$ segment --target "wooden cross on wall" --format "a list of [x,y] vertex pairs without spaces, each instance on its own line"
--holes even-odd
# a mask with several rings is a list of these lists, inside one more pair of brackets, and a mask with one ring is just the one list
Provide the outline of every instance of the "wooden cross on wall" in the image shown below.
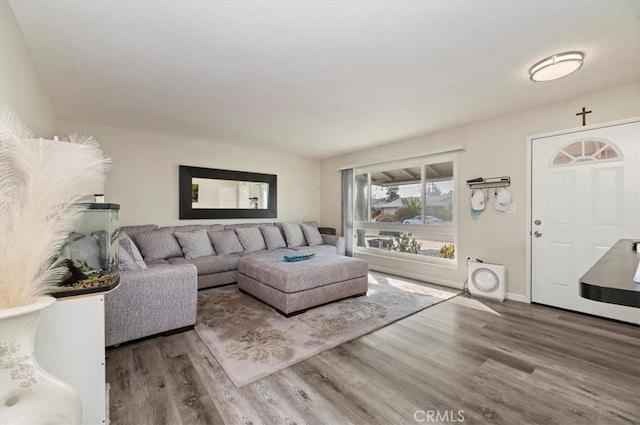
[[578,116],[582,115],[582,126],[586,126],[586,114],[589,114],[593,112],[591,110],[587,111],[585,107],[582,107],[582,111],[576,114],[576,116]]

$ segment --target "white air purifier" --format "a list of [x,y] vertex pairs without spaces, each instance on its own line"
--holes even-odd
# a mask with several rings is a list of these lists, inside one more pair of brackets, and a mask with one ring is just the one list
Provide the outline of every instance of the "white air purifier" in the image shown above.
[[503,301],[506,297],[506,275],[505,266],[480,262],[473,260],[468,262],[468,287],[471,295]]

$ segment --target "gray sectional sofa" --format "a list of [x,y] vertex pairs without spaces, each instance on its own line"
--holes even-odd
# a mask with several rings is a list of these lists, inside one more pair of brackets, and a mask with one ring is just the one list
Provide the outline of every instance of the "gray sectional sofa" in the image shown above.
[[253,251],[247,251],[245,247],[240,247],[241,252],[225,253],[216,253],[210,256],[189,259],[185,257],[180,244],[175,236],[175,232],[192,232],[204,229],[210,234],[215,232],[232,231],[242,228],[273,226],[279,229],[285,242],[288,242],[283,230],[282,223],[246,223],[226,225],[217,224],[211,225],[193,225],[162,227],[158,227],[154,225],[134,226],[124,226],[120,230],[131,236],[140,250],[146,264],[151,267],[157,267],[161,265],[180,265],[191,264],[197,268],[197,282],[198,290],[237,282],[238,261],[243,257],[271,251],[283,254],[301,252],[329,253],[333,254],[344,255],[345,251],[345,242],[343,237],[332,235],[322,235],[322,243],[314,246],[308,246],[306,240],[298,246],[291,246],[289,242],[286,247]]
[[172,267],[155,267],[144,270],[121,272],[120,285],[114,290],[105,295],[105,346],[111,346],[161,333],[190,328],[195,324],[196,318],[197,290],[196,283],[197,275],[195,266],[185,265]]
[[[156,334],[191,327],[196,323],[197,290],[238,282],[238,265],[241,259],[255,256],[292,255],[307,253],[345,255],[345,238],[333,235],[319,234],[315,223],[294,224],[286,223],[245,223],[228,225],[192,225],[161,227],[155,225],[125,226],[120,228],[120,286],[105,297],[106,345],[110,346]],[[309,230],[307,235],[297,228]]]

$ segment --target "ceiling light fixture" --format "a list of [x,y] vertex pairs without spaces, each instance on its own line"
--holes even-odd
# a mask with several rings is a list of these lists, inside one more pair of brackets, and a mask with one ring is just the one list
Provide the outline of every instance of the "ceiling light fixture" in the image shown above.
[[531,67],[529,71],[531,80],[537,82],[548,81],[561,78],[574,72],[581,68],[583,64],[584,55],[580,52],[566,52],[551,56],[540,61]]

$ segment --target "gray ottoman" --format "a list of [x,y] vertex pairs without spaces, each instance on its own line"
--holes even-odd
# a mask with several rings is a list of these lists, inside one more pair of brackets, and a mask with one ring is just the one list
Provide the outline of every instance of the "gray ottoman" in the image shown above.
[[364,260],[329,254],[316,254],[312,259],[296,262],[284,262],[281,255],[248,256],[241,259],[238,264],[238,285],[239,289],[268,304],[287,317],[305,311],[309,308],[345,298],[365,295],[368,288],[368,263]]

